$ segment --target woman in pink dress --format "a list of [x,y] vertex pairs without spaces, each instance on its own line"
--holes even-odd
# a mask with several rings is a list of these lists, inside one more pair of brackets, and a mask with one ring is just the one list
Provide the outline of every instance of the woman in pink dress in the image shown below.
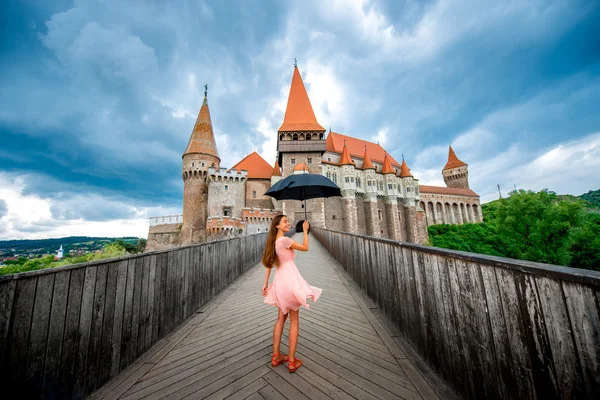
[[[295,257],[294,250],[303,251],[308,251],[308,221],[304,221],[303,226],[304,237],[303,244],[296,243],[290,238],[284,236],[290,229],[289,219],[283,215],[279,215],[272,220],[262,260],[263,265],[267,268],[262,293],[265,298],[265,303],[278,307],[278,318],[273,331],[273,347],[272,366],[276,366],[283,362],[288,361],[288,372],[295,372],[302,364],[301,360],[294,358],[298,339],[299,325],[299,310],[302,305],[309,310],[307,299],[311,297],[314,303],[323,291],[319,288],[311,286],[303,279],[294,262]],[[280,354],[280,341],[288,313],[291,314],[289,334],[289,357],[284,354]],[[272,284],[268,286],[270,274],[272,267],[276,267],[275,274]]]

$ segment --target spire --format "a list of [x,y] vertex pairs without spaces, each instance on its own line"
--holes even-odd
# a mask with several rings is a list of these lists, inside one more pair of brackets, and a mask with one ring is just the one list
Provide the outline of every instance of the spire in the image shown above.
[[205,96],[195,124],[186,149],[183,155],[196,153],[197,154],[204,154],[216,157],[220,160],[218,153],[213,130],[207,98],[207,85],[205,85]]
[[403,158],[400,175],[401,178],[412,177],[412,175],[404,159],[405,158]]
[[353,165],[354,163],[351,158],[345,143],[345,141],[344,140],[344,145],[340,161],[339,165]]
[[451,146],[449,146],[449,152],[447,164],[445,166],[443,170],[451,169],[454,168],[462,166],[467,166],[467,164],[462,161],[458,159]]
[[385,154],[382,171],[382,174],[395,174],[395,172],[392,167],[387,152]]
[[281,172],[280,167],[277,160],[276,160],[274,165],[273,168],[272,175],[270,176],[282,176]]
[[365,145],[365,152],[363,157],[363,161],[362,168],[364,170],[371,169],[375,169],[374,165],[373,165],[371,160],[369,156],[368,155],[367,149],[367,145]]
[[286,110],[283,123],[278,131],[326,131],[317,121],[307,93],[300,74],[298,68],[294,66],[294,70]]

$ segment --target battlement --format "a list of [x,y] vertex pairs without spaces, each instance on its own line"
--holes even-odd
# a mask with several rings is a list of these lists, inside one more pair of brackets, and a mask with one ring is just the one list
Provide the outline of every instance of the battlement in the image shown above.
[[154,217],[150,217],[149,220],[149,226],[151,227],[159,225],[168,224],[179,224],[183,223],[183,215],[170,215],[168,216]]
[[225,168],[221,168],[217,169],[213,167],[209,167],[207,176],[209,181],[218,182],[224,181],[235,182],[245,182],[249,173],[246,170],[238,171],[234,169],[228,170]]

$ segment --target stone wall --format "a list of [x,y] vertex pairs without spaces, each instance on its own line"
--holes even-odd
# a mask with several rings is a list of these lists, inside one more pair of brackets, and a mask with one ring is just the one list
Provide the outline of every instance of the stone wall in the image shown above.
[[395,325],[403,337],[437,373],[465,399],[600,399],[600,303],[600,272],[577,269],[455,251],[318,229],[314,229],[313,234],[341,264],[355,283]]
[[274,207],[273,206],[272,198],[263,194],[271,187],[271,183],[270,179],[249,179],[246,181],[245,198],[245,207],[270,209]]
[[183,224],[177,223],[175,224],[163,224],[150,226],[145,250],[146,252],[167,249],[174,248],[180,246],[181,244],[180,232]]
[[208,189],[209,193],[208,200],[208,217],[224,216],[223,211],[225,207],[231,207],[231,216],[241,218],[242,214],[242,210],[245,206],[245,182],[232,180],[228,179],[211,181],[208,182]]
[[333,197],[325,199],[324,205],[326,210],[325,215],[325,222],[327,229],[331,229],[335,230],[344,231],[344,218],[345,218],[343,210],[342,199],[341,197]]
[[358,234],[365,235],[367,234],[366,223],[366,213],[364,196],[356,196],[357,219],[358,223]]
[[475,197],[448,195],[427,193],[420,193],[420,204],[424,211],[426,222],[428,226],[442,223],[449,224],[478,223],[483,221],[479,198]]

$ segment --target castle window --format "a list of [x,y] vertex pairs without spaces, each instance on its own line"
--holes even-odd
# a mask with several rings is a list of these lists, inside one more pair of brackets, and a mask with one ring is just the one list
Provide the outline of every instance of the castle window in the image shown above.
[[204,162],[202,162],[201,165],[203,168],[205,166]]
[[224,185],[224,190],[228,191],[229,187],[229,185]]
[[194,167],[194,163],[192,163],[192,167]]
[[309,165],[312,164],[312,158],[307,158],[307,162]]
[[350,177],[351,182],[354,182],[354,177]]
[[256,199],[256,191],[253,191],[253,198]]
[[388,190],[392,190],[392,184],[388,184]]
[[327,159],[330,163],[331,162],[331,158],[328,157]]
[[348,183],[350,182],[350,178],[349,177],[345,177],[345,182]]
[[223,210],[223,215],[227,217],[231,216],[231,207],[224,207]]
[[356,179],[356,186],[357,188],[361,188],[361,180],[358,176]]
[[380,210],[378,210],[378,218],[380,222],[382,219],[382,211]]
[[291,165],[295,165],[296,163],[296,161],[293,157],[291,160]]
[[293,136],[293,140],[298,140],[299,138],[298,134],[294,134]]
[[326,172],[326,177],[331,180],[331,172],[329,171]]
[[332,181],[337,184],[337,173],[334,172],[333,174]]

